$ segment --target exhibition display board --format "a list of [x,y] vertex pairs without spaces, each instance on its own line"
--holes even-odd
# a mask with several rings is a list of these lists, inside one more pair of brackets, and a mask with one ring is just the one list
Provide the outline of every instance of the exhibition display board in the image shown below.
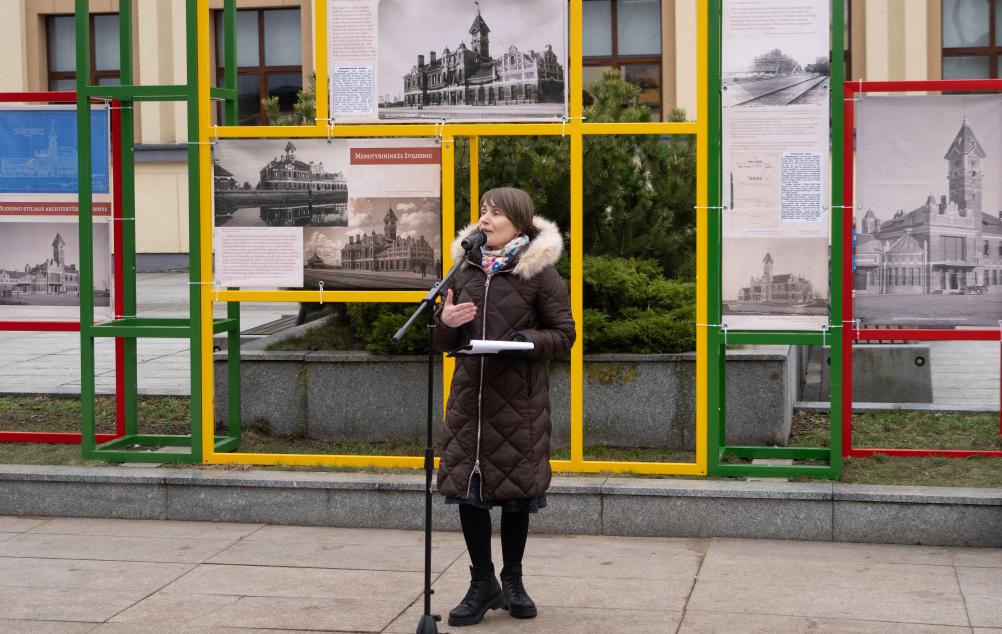
[[[190,310],[189,318],[160,318],[137,316],[135,250],[135,160],[134,156],[135,104],[142,101],[184,101],[187,111],[189,140],[198,137],[199,78],[208,74],[208,63],[199,64],[194,36],[198,22],[208,22],[208,8],[193,1],[186,2],[186,85],[134,85],[133,42],[133,0],[119,2],[120,85],[78,85],[76,95],[77,160],[78,172],[80,256],[82,265],[79,277],[80,299],[82,447],[83,458],[125,462],[192,463],[202,462],[200,367],[199,363],[203,321],[208,321],[210,347],[213,333],[227,333],[227,348],[232,352],[239,350],[239,306],[231,306],[225,319],[213,320],[210,312],[201,314],[200,263],[197,250],[212,235],[199,224],[199,190],[197,177],[201,153],[195,143],[188,143],[189,186]],[[137,390],[137,339],[148,337],[187,339],[192,349],[192,377],[190,434],[141,434]],[[93,101],[117,101],[120,136],[118,164],[121,184],[115,221],[122,228],[115,254],[122,253],[119,274],[122,300],[112,319],[101,318],[94,293],[100,284],[95,267],[87,265],[95,258],[94,239],[101,193],[94,188],[94,176],[103,170],[92,158],[91,149],[100,131],[95,129],[88,109]],[[95,340],[108,337],[123,340],[121,369],[124,385],[117,398],[123,435],[109,440],[95,433]],[[90,55],[91,29],[88,0],[75,0],[76,71],[78,77],[90,77]],[[235,100],[235,0],[225,1],[225,29],[229,41],[224,62],[227,88],[214,89]],[[237,447],[240,433],[239,407],[231,409],[225,436],[217,436],[210,426],[208,442],[221,451]],[[238,375],[239,354],[231,354],[230,375]]]
[[[709,85],[721,88],[708,94],[711,137],[721,139],[722,155],[711,160],[709,201],[711,246],[707,281],[709,288],[708,345],[709,451],[708,471],[711,475],[839,478],[842,464],[841,427],[842,325],[841,233],[833,228],[841,226],[841,144],[834,144],[828,154],[828,140],[842,138],[841,108],[830,106],[841,102],[844,71],[844,4],[825,0],[724,0],[708,4],[723,17],[712,34]],[[831,401],[827,447],[749,446],[728,443],[727,407],[742,407],[726,401],[726,357],[728,346],[754,345],[831,346]],[[829,187],[828,164],[833,176]]]
[[[317,100],[316,125],[255,127],[211,124],[210,97],[230,97],[210,87],[207,74],[199,79],[198,133],[191,140],[200,153],[201,235],[231,226],[225,205],[209,213],[218,191],[214,179],[228,177],[212,168],[211,151],[219,152],[221,166],[237,143],[274,144],[260,157],[281,159],[287,145],[293,145],[297,158],[312,141],[331,142],[330,153],[367,137],[383,137],[373,142],[399,148],[407,139],[428,141],[440,150],[441,206],[440,227],[424,237],[435,254],[434,275],[417,279],[422,286],[407,286],[416,274],[411,263],[396,269],[375,261],[390,282],[382,288],[350,284],[351,238],[369,245],[361,231],[353,235],[352,223],[373,214],[360,203],[354,212],[355,178],[338,159],[324,159],[324,172],[346,187],[346,214],[291,213],[312,229],[281,227],[295,241],[302,233],[304,282],[309,286],[311,273],[325,282],[314,290],[275,290],[285,279],[260,279],[239,288],[216,288],[210,243],[200,242],[200,314],[210,315],[213,302],[271,301],[346,302],[420,302],[429,283],[452,265],[448,251],[440,246],[454,235],[455,138],[470,138],[471,200],[478,200],[477,138],[488,136],[566,136],[570,143],[570,287],[572,310],[580,330],[583,311],[582,261],[583,255],[583,144],[585,135],[694,135],[697,148],[697,278],[706,280],[708,155],[707,67],[712,10],[698,3],[698,111],[694,122],[590,123],[582,118],[582,2],[554,0],[494,3],[434,2],[403,2],[399,0],[315,0],[313,7]],[[555,472],[622,472],[699,475],[707,472],[706,328],[697,330],[696,457],[692,463],[595,461],[584,459],[583,346],[580,336],[572,349],[570,361],[570,459],[551,461]],[[211,463],[276,464],[421,468],[423,456],[382,456],[261,454],[221,451],[212,446],[214,384],[210,321],[202,321],[200,369],[203,459]],[[197,48],[200,68],[209,66],[208,2],[198,0]],[[399,217],[397,205],[417,202],[383,192],[372,207],[382,211],[370,223]],[[707,293],[703,283],[697,297],[697,322],[706,323]],[[229,372],[230,412],[239,393],[239,377]],[[229,186],[257,188],[259,177],[235,179]],[[446,396],[455,361],[443,360]],[[388,236],[374,227],[368,227],[368,241]],[[331,206],[343,201],[331,195]],[[303,162],[319,163],[319,155]],[[471,221],[480,210],[471,208]]]
[[[0,151],[3,155],[0,179],[0,331],[79,332],[79,275],[87,263],[80,260],[78,230],[76,96],[75,92],[36,92],[0,94]],[[94,209],[102,230],[95,233],[96,276],[100,279],[95,299],[105,319],[122,310],[121,277],[112,275],[112,269],[121,269],[121,224],[114,221],[120,195],[120,116],[114,104],[91,105],[91,120],[97,133],[91,148],[93,163],[98,166],[91,178],[97,201]],[[0,431],[0,442],[80,443],[80,432]],[[116,395],[124,392],[124,341],[116,340]],[[115,433],[98,434],[103,443],[124,434],[124,412],[118,407]],[[115,267],[111,266],[111,252],[115,253]]]
[[[848,405],[843,412],[843,449],[845,456],[953,457],[1002,456],[1002,451],[963,449],[871,447],[856,446],[853,440],[852,401],[853,377],[851,360],[853,344],[887,340],[889,327],[894,329],[894,340],[996,342],[1002,340],[1002,308],[997,291],[1002,281],[1002,146],[1002,80],[954,80],[950,81],[854,82],[845,83],[844,198],[843,241],[846,249],[842,274],[846,282],[843,302],[846,312],[842,398]],[[1002,415],[998,434],[1002,439]]]

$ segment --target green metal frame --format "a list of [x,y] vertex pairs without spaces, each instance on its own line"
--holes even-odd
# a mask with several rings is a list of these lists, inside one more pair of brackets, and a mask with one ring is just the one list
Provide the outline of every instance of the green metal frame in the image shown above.
[[[119,0],[121,86],[97,86],[83,84],[80,79],[90,77],[90,29],[88,0],[75,0],[78,151],[80,223],[81,359],[82,453],[84,458],[127,462],[202,463],[201,387],[201,321],[199,244],[210,237],[201,235],[199,205],[199,155],[197,143],[188,142],[189,288],[189,318],[137,318],[135,212],[134,103],[142,101],[185,101],[187,108],[187,138],[198,139],[198,81],[200,72],[209,72],[198,68],[196,38],[199,19],[196,0],[186,0],[186,85],[134,85],[132,21],[134,0]],[[92,136],[89,109],[94,100],[116,100],[122,103],[122,207],[114,221],[123,223],[123,269],[114,273],[123,278],[125,314],[108,323],[94,324],[93,287],[93,237],[90,145]],[[188,339],[191,365],[190,435],[139,434],[137,369],[137,339],[146,337]],[[95,438],[95,377],[94,340],[100,337],[113,337],[124,342],[124,382],[125,436],[97,445]],[[213,333],[227,333],[229,381],[229,405],[226,435],[215,437],[214,445],[217,452],[234,451],[239,445],[241,428],[239,390],[239,303],[227,303],[227,318],[213,321]],[[225,73],[223,88],[213,89],[213,96],[225,100],[226,121],[236,121],[236,0],[224,0]],[[150,451],[163,446],[187,449],[179,452]]]
[[[843,317],[842,296],[842,192],[844,44],[844,7],[842,2],[832,2],[830,99],[831,103],[831,173],[830,319],[827,330],[819,332],[753,331],[726,331],[723,326],[722,305],[722,113],[721,95],[722,17],[723,0],[708,0],[711,26],[709,50],[709,137],[714,145],[710,153],[709,179],[710,247],[708,293],[710,299],[708,309],[708,391],[709,405],[708,474],[712,476],[754,476],[839,478],[842,466],[841,435],[841,394]],[[728,345],[756,345],[830,345],[831,370],[830,375],[829,447],[794,447],[735,446],[726,444],[726,349]],[[747,459],[791,459],[795,461],[820,462],[826,464],[796,464],[785,466],[725,462],[728,458]]]

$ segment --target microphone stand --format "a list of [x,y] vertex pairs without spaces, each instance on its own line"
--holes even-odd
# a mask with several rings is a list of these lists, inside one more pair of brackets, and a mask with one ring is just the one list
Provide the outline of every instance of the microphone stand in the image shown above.
[[409,319],[393,336],[393,340],[399,342],[412,326],[423,311],[427,310],[428,328],[427,434],[427,441],[424,455],[425,477],[425,554],[424,577],[424,612],[417,629],[417,634],[438,634],[437,622],[441,619],[440,615],[431,613],[431,574],[432,476],[434,465],[433,433],[434,367],[435,352],[433,346],[434,310],[436,299],[445,288],[447,283],[461,267],[466,255],[456,262],[445,276],[425,296]]

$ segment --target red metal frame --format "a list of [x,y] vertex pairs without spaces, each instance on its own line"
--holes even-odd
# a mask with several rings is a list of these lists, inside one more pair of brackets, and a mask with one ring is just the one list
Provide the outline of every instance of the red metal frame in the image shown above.
[[[121,209],[122,198],[121,181],[121,118],[118,109],[113,109],[110,116],[113,186],[112,218],[116,211]],[[97,442],[105,442],[125,435],[124,386],[124,339],[116,339],[116,432],[112,434],[97,434]],[[39,443],[80,444],[82,435],[78,432],[36,432],[0,431],[0,442],[24,442]],[[76,91],[50,91],[46,92],[0,92],[0,103],[76,103]],[[0,321],[0,331],[80,332],[80,321]],[[122,315],[124,311],[123,282],[119,273],[123,264],[122,237],[122,223],[113,221],[113,237],[115,248],[114,264],[115,304],[115,315]]]
[[[853,447],[852,406],[852,350],[854,341],[882,340],[888,338],[888,330],[857,328],[853,316],[853,258],[855,126],[855,102],[858,95],[870,92],[937,92],[941,91],[990,92],[1002,92],[1002,79],[987,80],[895,81],[865,81],[845,82],[844,117],[845,123],[844,134],[843,205],[843,235],[846,252],[843,261],[843,307],[847,318],[844,324],[842,386],[843,406],[842,437],[843,457],[867,457],[877,454],[901,457],[944,457],[961,458],[975,456],[989,456],[1002,457],[1002,451],[983,450],[914,449]],[[894,338],[925,341],[985,341],[1002,342],[1002,329],[986,329],[957,330],[949,329],[894,329]],[[1000,437],[1002,437],[1002,412],[1000,412]]]

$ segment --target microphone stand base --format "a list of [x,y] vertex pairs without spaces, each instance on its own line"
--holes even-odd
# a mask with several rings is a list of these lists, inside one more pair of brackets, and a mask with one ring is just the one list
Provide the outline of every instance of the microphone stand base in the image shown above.
[[417,628],[417,634],[438,634],[437,621],[440,620],[440,615],[426,614],[422,616],[422,617]]

